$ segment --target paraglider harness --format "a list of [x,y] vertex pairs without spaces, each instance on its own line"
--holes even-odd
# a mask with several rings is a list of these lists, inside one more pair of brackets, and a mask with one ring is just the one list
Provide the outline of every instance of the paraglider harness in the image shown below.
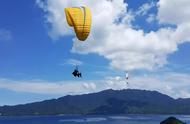
[[129,76],[127,70],[126,72],[126,76],[125,74],[126,78],[125,76],[126,80],[126,84],[129,85],[129,80],[128,82]]
[[73,72],[74,73],[72,73],[74,77],[82,77],[82,76],[81,72],[78,71],[78,67],[76,65],[76,67]]

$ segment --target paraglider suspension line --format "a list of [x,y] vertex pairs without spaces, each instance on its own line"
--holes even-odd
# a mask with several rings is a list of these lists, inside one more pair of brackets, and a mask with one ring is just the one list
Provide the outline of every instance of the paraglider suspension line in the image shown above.
[[84,13],[84,17],[83,28],[82,37],[84,34],[84,28],[86,21],[86,14],[85,7],[82,7]]

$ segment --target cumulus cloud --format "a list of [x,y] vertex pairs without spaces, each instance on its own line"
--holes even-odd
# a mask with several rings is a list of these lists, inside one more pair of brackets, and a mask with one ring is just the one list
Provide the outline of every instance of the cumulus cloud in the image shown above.
[[[110,60],[110,66],[115,69],[122,70],[133,70],[140,69],[153,70],[163,66],[168,63],[167,60],[168,55],[176,51],[179,44],[183,43],[190,40],[190,36],[189,35],[190,31],[189,14],[190,8],[189,10],[190,3],[186,0],[175,0],[171,4],[171,1],[167,0],[161,0],[157,3],[158,11],[157,18],[160,23],[176,24],[178,28],[171,28],[165,27],[161,28],[156,31],[151,31],[147,33],[142,29],[134,29],[132,23],[134,20],[135,15],[128,10],[128,4],[123,1],[125,0],[90,0],[86,1],[80,0],[47,0],[47,3],[40,2],[38,1],[39,6],[46,12],[46,21],[51,25],[50,32],[51,37],[55,38],[63,36],[70,35],[74,34],[71,27],[70,29],[68,26],[65,18],[64,7],[78,6],[85,5],[90,7],[93,14],[92,30],[90,35],[86,42],[82,43],[78,42],[76,38],[73,39],[74,45],[73,43],[72,52],[80,53],[82,54],[95,53],[106,58],[106,59]],[[140,15],[145,14],[155,5],[153,4],[147,4],[149,3],[143,5],[139,11]]]
[[190,16],[190,11],[189,7],[190,5],[190,1],[188,0],[173,0],[172,2],[169,0],[159,0],[158,4],[157,2],[158,8],[158,18],[160,23],[165,23],[172,24],[176,25],[184,23],[189,23],[190,18],[189,14]]
[[[114,77],[110,77],[106,80],[106,84],[107,88],[110,88],[118,90],[119,89],[123,89],[125,88],[134,89],[149,90],[154,91],[152,90],[158,91],[162,93],[166,94],[175,98],[190,98],[190,90],[189,85],[190,87],[189,79],[190,81],[190,75],[182,73],[164,73],[162,74],[154,75],[138,76],[134,76],[136,77],[131,76],[128,81],[124,78],[119,76]],[[129,84],[125,84],[127,83],[125,82],[129,82]]]
[[[189,81],[190,79],[190,75],[185,74],[181,73],[165,73],[160,75],[138,76],[134,76],[136,77],[130,76],[130,77],[128,81],[123,77],[119,76],[111,77],[106,77],[105,79],[99,80],[87,80],[82,82],[78,81],[61,81],[51,82],[43,80],[35,80],[17,81],[6,79],[0,79],[0,89],[5,89],[18,92],[25,92],[39,94],[61,95],[72,95],[90,93],[96,92],[108,89],[113,89],[117,90],[126,89],[134,89],[151,90],[155,90],[173,97],[176,98],[190,98],[190,85]],[[129,82],[129,84],[126,83]]]
[[0,29],[0,41],[7,41],[11,39],[12,37],[11,32],[8,30],[4,29]]
[[174,33],[173,35],[173,39],[170,40],[175,41],[179,43],[183,43],[187,41],[190,41],[190,36],[188,35],[190,32],[190,10],[189,5],[190,7],[190,1],[188,0],[175,0],[171,2],[170,0],[161,0],[157,3],[158,9],[158,11],[157,18],[159,22],[159,23],[164,24],[171,24],[176,26],[177,28]]
[[151,90],[155,90],[173,97],[176,98],[180,98],[178,97],[185,98],[189,98],[190,96],[190,95],[188,95],[190,92],[189,85],[190,75],[186,74],[174,73],[163,73],[165,74],[155,75],[150,75],[145,77],[139,76],[141,77],[136,77],[132,79],[131,78],[131,82],[133,82],[133,86],[131,86],[131,88],[144,89]]

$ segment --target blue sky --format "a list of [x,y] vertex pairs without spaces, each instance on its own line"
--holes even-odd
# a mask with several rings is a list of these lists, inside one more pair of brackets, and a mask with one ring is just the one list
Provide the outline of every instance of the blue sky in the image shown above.
[[[145,38],[144,42],[151,42],[156,37],[158,41],[167,40],[170,47],[170,41],[172,48],[168,47],[166,48],[161,45],[150,51],[154,53],[149,56],[155,56],[148,61],[142,60],[138,56],[142,56],[141,52],[146,52],[150,46],[146,48],[140,46],[129,51],[125,50],[121,51],[127,57],[129,52],[133,52],[136,56],[122,59],[122,57],[118,58],[110,51],[119,51],[120,48],[110,49],[110,46],[104,46],[104,44],[112,44],[112,33],[108,31],[109,35],[104,32],[97,34],[108,27],[105,22],[101,30],[95,27],[101,25],[98,18],[94,18],[93,22],[92,33],[86,44],[76,40],[71,28],[67,27],[66,23],[62,27],[62,20],[56,20],[57,15],[53,12],[54,8],[64,19],[64,11],[61,12],[59,8],[63,6],[62,10],[69,5],[79,5],[84,4],[89,5],[96,16],[96,8],[89,2],[76,2],[72,0],[69,4],[69,0],[60,3],[64,4],[56,7],[59,4],[51,0],[48,0],[47,4],[40,0],[34,1],[18,0],[20,1],[2,0],[0,2],[0,90],[0,105],[24,103],[59,97],[65,95],[99,91],[108,88],[122,89],[123,85],[123,76],[126,70],[130,72],[132,85],[138,85],[134,82],[136,81],[142,84],[142,79],[145,83],[149,79],[161,82],[169,82],[168,84],[160,85],[160,89],[154,89],[168,94],[174,97],[186,97],[190,96],[189,89],[182,89],[187,86],[190,86],[185,79],[190,79],[190,59],[189,55],[190,51],[189,37],[184,36],[180,34],[177,27],[181,30],[188,32],[189,28],[182,30],[183,25],[187,24],[189,18],[182,20],[178,20],[169,22],[162,11],[166,11],[165,7],[169,4],[160,2],[160,7],[158,7],[159,1],[153,0],[141,0],[143,1],[131,0],[117,2],[102,0],[100,1],[106,5],[114,8],[115,4],[125,6],[121,10],[115,14],[107,14],[110,19],[116,19],[117,14],[121,14],[121,18],[125,18],[128,23],[120,21],[124,28],[118,28],[119,26],[110,22],[114,27],[113,31],[122,31],[118,35],[122,37],[127,28],[128,33],[133,32],[139,34],[140,39]],[[174,90],[181,84],[174,85],[171,83],[175,77],[183,78],[184,84],[179,91],[179,96],[169,91]],[[74,78],[71,74],[74,68],[73,63],[81,63],[79,67],[83,74],[83,78]],[[168,34],[173,33],[172,38],[165,37],[156,32],[163,28]],[[50,90],[61,90],[58,92],[51,91],[49,94],[47,86],[50,86]],[[152,15],[152,20],[147,23],[147,18]],[[163,86],[169,87],[167,91],[162,90]],[[171,40],[173,37],[181,42],[176,41],[172,42]],[[129,38],[120,42],[130,42]],[[172,80],[168,79],[166,75],[171,75]],[[155,32],[153,36],[149,36],[151,31]],[[121,83],[113,85],[113,81]],[[166,80],[161,80],[157,77],[162,77]],[[148,86],[144,89],[151,89],[151,86]],[[34,88],[29,89],[30,83]],[[59,85],[63,86],[63,90],[59,88]],[[58,31],[57,26],[63,29]],[[135,40],[135,35],[130,37]],[[108,82],[102,86],[102,82]],[[140,31],[145,33],[141,36]],[[32,91],[23,90],[24,88],[28,89]],[[77,92],[72,93],[75,88]],[[126,9],[125,13],[120,12]],[[180,0],[175,0],[175,2],[180,2]],[[80,89],[82,84],[84,89]],[[119,39],[113,39],[116,42]],[[138,86],[130,88],[139,88]],[[123,5],[128,3],[128,6]],[[159,38],[163,36],[163,39]],[[130,63],[131,61],[136,63]],[[86,45],[87,47],[81,46]],[[143,7],[146,3],[147,5]]]
[[[1,13],[0,13],[3,18],[1,20],[0,25],[2,28],[2,30],[6,30],[10,32],[11,39],[5,41],[1,40],[1,60],[0,64],[1,72],[0,71],[1,76],[5,78],[18,79],[36,79],[59,80],[69,80],[74,78],[70,74],[73,70],[74,67],[72,65],[68,65],[60,66],[63,64],[69,59],[78,59],[85,62],[96,66],[87,65],[84,69],[88,69],[92,72],[98,65],[103,66],[108,64],[108,61],[102,58],[97,55],[80,55],[71,53],[70,50],[72,46],[72,41],[70,36],[61,38],[54,41],[49,37],[48,32],[47,26],[44,22],[44,17],[43,13],[39,8],[35,2],[35,1],[26,2],[21,0],[20,2],[16,2],[10,6],[10,1],[2,1],[1,8]],[[97,61],[94,64],[94,60],[98,60],[97,59],[101,62]],[[87,67],[91,66],[90,68]]]

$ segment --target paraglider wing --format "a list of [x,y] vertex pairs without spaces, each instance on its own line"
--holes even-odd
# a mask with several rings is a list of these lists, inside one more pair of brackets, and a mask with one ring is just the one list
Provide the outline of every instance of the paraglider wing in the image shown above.
[[91,13],[90,9],[87,7],[75,7],[71,8],[65,8],[65,12],[68,25],[72,27],[74,27],[75,32],[78,39],[82,41],[85,41],[89,35],[90,33],[92,20]]

